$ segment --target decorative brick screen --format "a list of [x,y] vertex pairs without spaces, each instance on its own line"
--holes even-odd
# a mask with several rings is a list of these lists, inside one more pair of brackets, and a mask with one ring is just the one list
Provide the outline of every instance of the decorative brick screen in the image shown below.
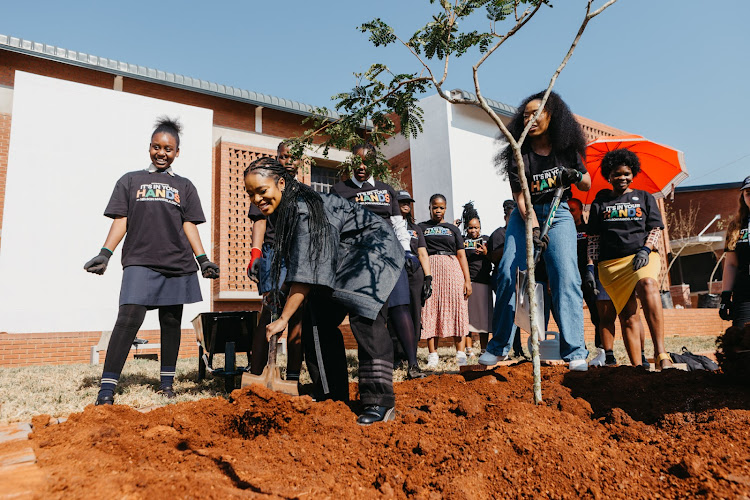
[[216,212],[218,219],[214,224],[215,230],[214,241],[218,243],[219,264],[221,271],[217,292],[257,292],[256,286],[246,275],[246,266],[249,261],[252,245],[252,224],[247,215],[251,202],[245,191],[243,179],[243,172],[252,161],[262,157],[275,156],[275,151],[235,144],[221,141],[217,146],[218,166],[217,178],[218,182],[216,197],[218,205]]

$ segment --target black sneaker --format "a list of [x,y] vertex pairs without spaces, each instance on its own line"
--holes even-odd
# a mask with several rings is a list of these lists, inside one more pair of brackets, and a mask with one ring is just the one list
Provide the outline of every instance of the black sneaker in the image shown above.
[[428,374],[422,371],[418,365],[412,365],[407,368],[407,379],[418,379],[425,378]]
[[650,364],[647,359],[644,353],[642,353],[642,365],[645,369],[650,370]]
[[176,397],[176,395],[174,391],[172,386],[167,386],[165,387],[160,387],[158,394],[160,394],[165,397],[169,399],[172,399]]
[[395,420],[395,411],[394,407],[390,407],[374,405],[370,405],[365,407],[361,415],[358,417],[357,422],[360,425],[370,425],[377,422],[386,422]]
[[617,361],[614,355],[607,354],[605,358],[605,366],[615,366],[617,365]]
[[103,405],[113,405],[114,399],[112,395],[102,395],[100,393],[97,397],[95,404],[96,406]]

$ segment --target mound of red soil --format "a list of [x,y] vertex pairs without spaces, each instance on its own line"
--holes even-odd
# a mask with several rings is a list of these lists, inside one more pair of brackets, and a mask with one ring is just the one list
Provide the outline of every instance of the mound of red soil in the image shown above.
[[671,371],[651,373],[630,367],[603,368],[575,374],[562,368],[543,368],[543,405],[532,404],[531,363],[467,375],[445,375],[397,384],[397,422],[358,427],[352,409],[343,403],[314,403],[307,397],[290,398],[256,386],[233,392],[231,402],[218,398],[164,407],[144,414],[127,407],[90,407],[60,425],[35,427],[32,437],[39,463],[49,479],[41,497],[74,498],[244,498],[251,497],[313,498],[324,497],[359,498],[398,497],[434,498],[551,497],[675,498],[700,495],[729,498],[750,496],[750,392],[739,386],[726,385],[721,374]]

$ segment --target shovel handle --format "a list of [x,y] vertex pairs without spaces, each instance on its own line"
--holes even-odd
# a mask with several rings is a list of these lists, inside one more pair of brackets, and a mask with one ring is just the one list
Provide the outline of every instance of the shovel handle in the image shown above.
[[[267,366],[276,366],[276,360],[278,339],[280,334],[276,334],[272,335],[269,341]],[[278,320],[278,315],[272,312],[271,318],[271,322]]]

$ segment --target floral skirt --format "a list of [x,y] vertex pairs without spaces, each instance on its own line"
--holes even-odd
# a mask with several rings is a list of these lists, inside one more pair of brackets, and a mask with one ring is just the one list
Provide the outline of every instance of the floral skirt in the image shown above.
[[433,294],[427,301],[422,310],[422,328],[421,339],[427,339],[437,337],[445,337],[464,336],[468,333],[469,323],[468,305],[463,293],[464,277],[460,265],[456,256],[448,255],[433,255],[429,257],[433,280]]

